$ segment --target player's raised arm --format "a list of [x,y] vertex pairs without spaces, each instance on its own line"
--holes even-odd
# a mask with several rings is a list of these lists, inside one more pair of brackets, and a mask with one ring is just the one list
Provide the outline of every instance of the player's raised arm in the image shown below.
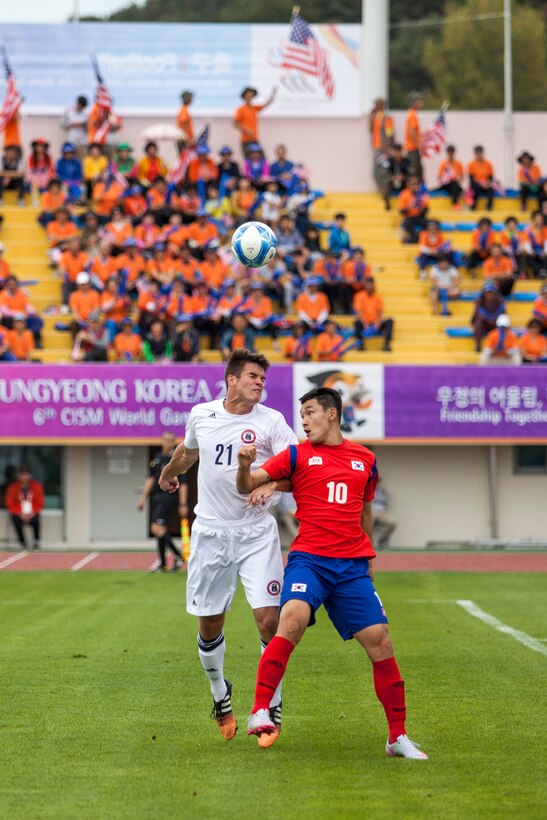
[[270,481],[270,477],[266,471],[261,468],[251,473],[251,464],[256,460],[256,447],[253,445],[245,445],[238,451],[238,469],[236,477],[236,484],[238,491],[242,494],[248,494],[258,487]]
[[199,449],[188,449],[183,442],[176,448],[170,461],[162,471],[159,481],[159,485],[162,490],[173,493],[178,490],[179,486],[178,475],[186,473],[199,457]]

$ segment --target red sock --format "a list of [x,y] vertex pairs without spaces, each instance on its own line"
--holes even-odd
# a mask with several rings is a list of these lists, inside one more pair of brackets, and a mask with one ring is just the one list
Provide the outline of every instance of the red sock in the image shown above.
[[398,736],[406,733],[405,725],[406,713],[404,680],[402,680],[398,666],[394,657],[373,663],[373,675],[376,694],[384,709],[389,727],[389,743],[396,742]]
[[252,713],[256,713],[260,709],[268,709],[273,695],[284,674],[290,656],[294,648],[293,644],[285,638],[276,636],[270,641],[261,657],[258,668],[255,695],[255,700]]

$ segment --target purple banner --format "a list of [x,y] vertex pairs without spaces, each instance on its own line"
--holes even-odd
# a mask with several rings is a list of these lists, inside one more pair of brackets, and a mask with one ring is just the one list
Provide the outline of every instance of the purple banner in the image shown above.
[[[178,432],[185,424],[187,416],[194,404],[220,398],[225,394],[223,365],[92,365],[53,365],[0,365],[0,440],[7,441],[51,440],[57,442],[78,440],[91,443],[95,440],[155,440],[167,428]],[[279,411],[292,423],[292,369],[289,364],[271,367],[267,374],[265,400],[269,406]]]
[[444,366],[386,366],[384,371],[385,439],[526,439],[547,441],[547,367],[541,365],[516,367]]

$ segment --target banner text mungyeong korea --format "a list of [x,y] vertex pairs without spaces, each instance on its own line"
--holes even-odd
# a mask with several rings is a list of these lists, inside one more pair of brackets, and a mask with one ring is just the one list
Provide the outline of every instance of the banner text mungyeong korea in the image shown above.
[[[301,437],[298,397],[314,387],[327,386],[340,391],[343,407],[342,431],[347,438],[365,443],[400,441],[411,442],[478,441],[506,442],[533,441],[547,443],[547,367],[425,367],[322,363],[310,363],[303,365],[273,365],[267,373],[265,403],[280,412]],[[0,365],[0,442],[86,443],[154,441],[168,428],[181,433],[192,405],[224,396],[224,367],[220,365],[23,365]]]
[[[7,24],[0,27],[19,87],[25,99],[23,111],[30,114],[62,113],[81,93],[93,99],[95,84],[89,53],[95,53],[119,114],[174,115],[180,103],[180,93],[185,88],[195,93],[193,112],[196,116],[230,116],[241,102],[240,93],[245,86],[256,87],[260,92],[259,102],[267,97],[274,86],[278,88],[276,100],[264,115],[274,117],[301,117],[360,116],[358,49],[361,27],[357,25],[320,25],[311,27],[332,76],[332,89],[323,83],[320,70],[315,76],[282,65],[291,25],[287,25],[94,23],[53,25],[41,24]],[[4,79],[0,77],[0,97],[3,93]]]

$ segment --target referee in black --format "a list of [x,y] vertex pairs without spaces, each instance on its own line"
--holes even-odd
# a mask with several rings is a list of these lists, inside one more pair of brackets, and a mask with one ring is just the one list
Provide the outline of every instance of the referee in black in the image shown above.
[[139,512],[144,509],[148,498],[151,497],[151,531],[157,540],[159,561],[153,572],[167,572],[166,553],[169,548],[176,558],[171,571],[176,571],[182,566],[182,554],[172,541],[169,531],[169,521],[174,512],[178,513],[179,518],[188,517],[188,487],[186,474],[179,476],[179,492],[171,494],[163,491],[159,486],[159,478],[163,469],[170,461],[177,444],[175,434],[166,431],[161,438],[161,452],[150,463],[149,474],[145,482],[142,493],[137,505]]

